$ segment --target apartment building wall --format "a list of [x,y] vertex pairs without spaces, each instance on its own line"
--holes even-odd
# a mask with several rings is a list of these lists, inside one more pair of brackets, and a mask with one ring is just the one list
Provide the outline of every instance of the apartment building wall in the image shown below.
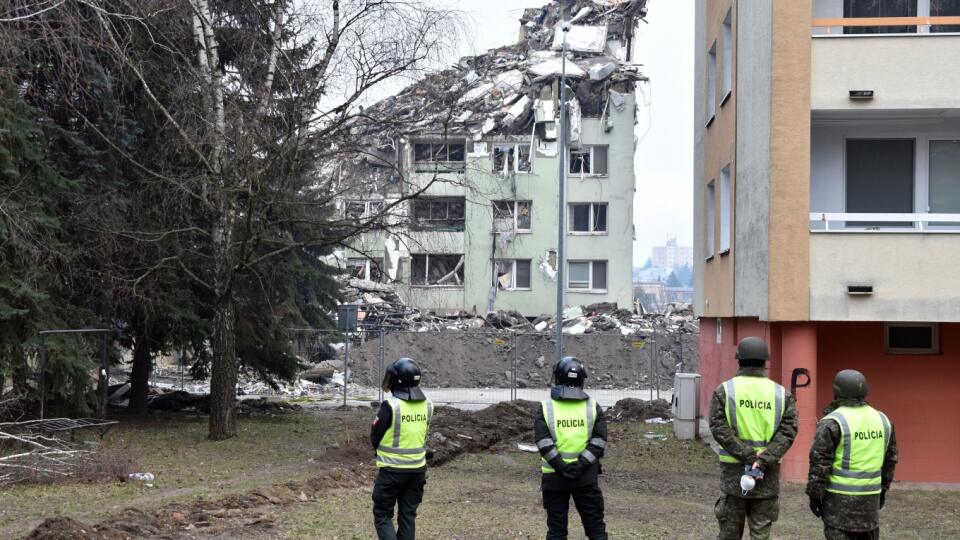
[[[412,306],[443,311],[466,310],[485,313],[493,291],[493,309],[518,311],[530,316],[553,312],[556,307],[556,280],[550,274],[554,267],[542,268],[541,263],[555,264],[550,255],[557,250],[558,182],[559,158],[534,151],[530,172],[519,172],[510,177],[492,173],[492,151],[497,139],[486,141],[486,151],[468,153],[463,173],[443,173],[438,180],[431,173],[410,173],[413,186],[427,186],[424,197],[466,197],[464,232],[405,232],[400,271],[394,287],[405,302]],[[611,105],[607,112],[610,121],[594,118],[582,118],[581,139],[583,145],[606,145],[608,154],[608,172],[604,175],[567,175],[567,203],[607,203],[607,232],[600,234],[566,234],[566,260],[571,261],[607,260],[607,288],[603,291],[565,291],[565,304],[572,305],[612,302],[626,308],[632,306],[634,155],[635,96],[627,95],[622,109]],[[410,255],[419,253],[465,254],[463,286],[417,286],[410,283]],[[493,212],[491,200],[531,201],[531,228],[529,232],[516,232],[506,242],[493,233]],[[521,290],[496,290],[493,264],[493,260],[518,259],[531,261],[530,288]],[[345,256],[356,257],[363,251],[374,257],[382,256],[385,233],[364,234],[356,242],[367,250],[351,250]],[[529,145],[531,139],[511,137],[509,141]],[[613,127],[606,131],[603,124]]]

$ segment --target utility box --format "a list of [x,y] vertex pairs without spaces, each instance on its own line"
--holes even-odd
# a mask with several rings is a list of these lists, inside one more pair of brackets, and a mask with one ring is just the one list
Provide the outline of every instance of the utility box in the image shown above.
[[699,439],[700,402],[699,398],[700,388],[700,375],[691,373],[677,373],[675,377],[672,404],[673,424],[675,436],[679,439]]
[[342,332],[352,332],[356,331],[358,324],[358,310],[359,306],[354,304],[341,304],[338,308],[338,329]]

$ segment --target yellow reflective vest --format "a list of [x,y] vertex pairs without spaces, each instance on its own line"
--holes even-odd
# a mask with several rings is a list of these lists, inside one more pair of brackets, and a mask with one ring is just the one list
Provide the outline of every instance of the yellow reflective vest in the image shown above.
[[538,446],[542,447],[552,442],[556,447],[545,456],[541,456],[541,471],[548,474],[556,472],[547,462],[558,454],[566,463],[576,462],[581,454],[585,452],[591,437],[596,418],[596,403],[592,398],[585,400],[545,400],[541,402],[542,412],[551,437],[553,441],[538,441]]
[[390,426],[384,434],[377,449],[376,463],[378,467],[388,467],[400,469],[416,469],[426,466],[426,439],[433,412],[433,404],[428,400],[411,401],[401,400],[395,397],[390,397],[388,402],[392,410],[392,421]]
[[[758,452],[765,450],[780,424],[785,404],[785,391],[782,386],[765,377],[749,376],[738,376],[723,383],[726,395],[725,413],[727,421],[738,438]],[[738,459],[731,455],[721,448],[719,455],[720,461],[726,463],[741,463]]]
[[881,412],[867,405],[856,407],[840,407],[825,417],[824,420],[836,421],[841,430],[841,440],[837,447],[833,467],[828,479],[827,492],[851,496],[880,495],[882,486],[881,474],[886,452],[890,439],[891,425],[887,417]]

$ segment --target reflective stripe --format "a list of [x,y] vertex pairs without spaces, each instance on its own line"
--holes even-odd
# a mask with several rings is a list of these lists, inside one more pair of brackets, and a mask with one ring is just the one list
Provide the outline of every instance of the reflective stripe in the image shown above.
[[413,459],[414,460],[409,459],[397,458],[389,456],[377,455],[377,462],[389,465],[425,465],[426,463],[425,458]]
[[781,422],[784,406],[784,388],[778,384],[775,384],[775,410],[774,435],[778,429]]
[[393,454],[410,455],[414,455],[426,452],[424,448],[404,448],[390,447],[381,445],[377,447],[379,451],[387,452]]
[[588,444],[593,445],[599,448],[605,448],[607,443],[605,440],[597,437],[596,437],[589,440]]
[[842,469],[849,470],[850,466],[852,446],[852,440],[851,431],[847,420],[841,413],[835,412],[826,417],[838,422],[842,430],[841,437],[843,441]]
[[400,447],[401,420],[401,414],[399,400],[395,397],[391,397],[390,401],[393,414],[394,425],[393,440],[393,447]]
[[737,415],[735,395],[734,384],[734,380],[730,379],[724,384],[727,396],[727,414],[728,420],[735,434],[739,433],[737,422]]
[[557,439],[555,423],[554,418],[555,420],[554,408],[552,400],[546,400],[544,405],[546,412],[546,421],[548,429],[553,440],[556,441]]
[[560,456],[564,459],[575,459],[579,458],[580,454],[579,453],[571,452],[560,452]]
[[596,405],[592,399],[588,399],[587,402],[586,419],[587,417],[587,430],[588,436],[592,434],[594,426],[595,421]]
[[833,468],[831,472],[832,475],[845,478],[862,479],[868,479],[879,478],[883,472],[879,471],[866,471],[862,472],[858,471],[853,471]]
[[882,420],[884,429],[885,452],[889,448],[891,429],[891,425],[889,420],[885,414],[877,410]]
[[554,441],[552,439],[546,438],[548,439],[542,439],[536,443],[537,448],[541,450],[555,445]]
[[865,493],[874,492],[881,492],[881,482],[877,481],[875,484],[863,485],[848,485],[833,483],[828,484],[827,489],[836,491],[845,492]]
[[590,451],[588,450],[584,450],[581,455],[583,457],[591,464],[597,461],[597,459],[594,454]]
[[720,448],[719,453],[719,455],[724,456],[733,457],[732,455],[722,448]]
[[555,448],[551,449],[546,455],[543,456],[543,459],[548,462],[554,458],[560,455],[559,451]]

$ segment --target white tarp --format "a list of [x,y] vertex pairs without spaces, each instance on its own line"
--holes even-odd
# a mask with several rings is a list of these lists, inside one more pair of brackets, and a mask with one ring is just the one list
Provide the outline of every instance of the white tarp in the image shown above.
[[[606,40],[607,30],[607,26],[572,25],[567,33],[567,50],[582,52],[603,53],[607,44]],[[559,25],[556,26],[552,46],[553,50],[562,50],[563,38],[563,32]]]

